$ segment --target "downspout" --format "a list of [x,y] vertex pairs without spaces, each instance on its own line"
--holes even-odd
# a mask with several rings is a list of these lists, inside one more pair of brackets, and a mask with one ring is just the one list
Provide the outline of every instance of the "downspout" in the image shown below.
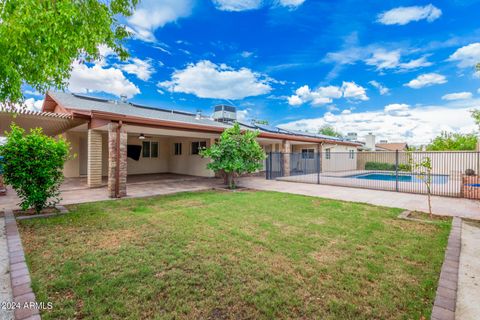
[[119,121],[119,122],[116,129],[116,157],[115,178],[115,197],[118,198],[120,197],[120,144],[121,146],[120,139],[120,134],[122,126],[122,121]]

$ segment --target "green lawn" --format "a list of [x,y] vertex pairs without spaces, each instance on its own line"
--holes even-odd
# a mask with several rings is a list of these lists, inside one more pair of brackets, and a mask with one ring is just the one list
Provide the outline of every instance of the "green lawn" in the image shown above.
[[45,319],[87,318],[92,319],[142,319],[146,318],[167,319],[413,319],[429,318],[450,227],[450,221],[436,221],[433,225],[396,219],[401,210],[273,192],[215,192],[211,191],[164,196],[145,199],[132,199],[86,204],[70,207],[72,214],[53,218],[20,221],[21,234],[33,280],[33,287],[39,301],[53,301],[54,310],[42,313]]

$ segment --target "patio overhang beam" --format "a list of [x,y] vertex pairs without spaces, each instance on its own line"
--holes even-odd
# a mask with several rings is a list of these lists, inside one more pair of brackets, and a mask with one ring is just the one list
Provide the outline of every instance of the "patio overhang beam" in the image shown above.
[[9,130],[11,123],[14,123],[28,132],[31,129],[41,127],[46,135],[53,136],[63,133],[68,130],[83,124],[87,122],[87,119],[75,118],[68,114],[43,112],[38,112],[26,110],[21,110],[17,112],[0,112],[0,135]]

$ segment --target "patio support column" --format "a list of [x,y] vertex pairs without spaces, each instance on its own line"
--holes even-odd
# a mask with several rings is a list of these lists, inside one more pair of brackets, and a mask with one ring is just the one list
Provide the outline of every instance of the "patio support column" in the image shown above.
[[102,135],[100,131],[90,129],[88,130],[87,163],[87,183],[90,188],[98,187],[102,185]]
[[126,187],[127,179],[127,133],[125,128],[120,121],[120,123],[110,123],[108,126],[108,193],[110,198],[116,198],[125,197],[127,193]]
[[282,143],[283,163],[283,175],[285,176],[289,176],[290,174],[290,170],[291,146],[290,141],[287,140],[283,140]]

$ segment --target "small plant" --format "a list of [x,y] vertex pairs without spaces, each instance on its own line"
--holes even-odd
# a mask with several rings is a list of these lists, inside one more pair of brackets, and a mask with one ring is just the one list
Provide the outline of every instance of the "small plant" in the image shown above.
[[52,206],[60,201],[59,194],[59,189],[60,185],[63,180],[63,174],[62,170],[65,162],[69,157],[69,143],[62,138],[55,138],[47,136],[43,133],[41,128],[32,129],[28,134],[21,128],[12,123],[10,132],[6,132],[7,141],[4,145],[0,146],[0,153],[4,158],[4,164],[3,166],[5,183],[11,185],[18,195],[21,200],[20,205],[23,211],[33,207],[36,213],[40,213],[45,207]]
[[236,188],[235,178],[244,173],[252,173],[258,170],[262,167],[261,161],[265,159],[266,155],[256,140],[258,133],[253,131],[247,130],[243,132],[237,122],[232,128],[228,128],[221,134],[218,143],[213,144],[210,148],[202,150],[200,153],[203,157],[211,158],[212,162],[208,163],[207,168],[223,174],[227,185],[231,190]]
[[411,166],[413,170],[413,174],[420,180],[421,180],[426,187],[427,191],[427,197],[429,212],[430,219],[434,218],[433,217],[431,202],[431,195],[432,173],[432,165],[431,158],[427,156],[422,157],[421,161],[415,161],[412,155],[409,153],[409,161]]
[[474,176],[475,174],[475,170],[471,169],[466,169],[465,171],[465,175],[468,176]]

